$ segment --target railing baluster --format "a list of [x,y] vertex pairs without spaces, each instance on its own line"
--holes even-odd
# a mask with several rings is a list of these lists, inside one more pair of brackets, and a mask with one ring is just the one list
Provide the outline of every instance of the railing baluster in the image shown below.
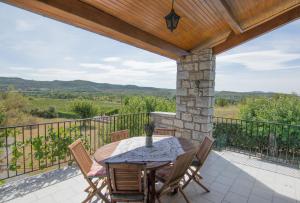
[[[60,139],[60,124],[61,123],[57,122],[57,131],[58,139]],[[58,167],[60,170],[60,159],[59,155],[57,155],[58,163]]]
[[[14,145],[16,150],[18,150],[17,145],[16,129],[16,128],[17,127],[12,128],[14,129],[14,142],[15,140]],[[18,176],[18,159],[14,160],[16,161],[15,165],[16,163],[16,166],[15,176]]]
[[91,128],[91,119],[89,119],[89,130],[90,144],[89,142],[90,146],[89,149],[90,147],[90,154],[93,154],[91,153],[92,151],[92,141]]
[[22,128],[22,138],[23,152],[23,170],[25,175],[26,171],[26,162],[25,159],[26,161],[25,152],[25,144],[24,129],[24,125]]
[[10,167],[9,161],[9,157],[8,142],[8,128],[6,128],[5,131],[5,141],[6,155],[6,160],[7,164],[6,165],[7,175],[8,179],[10,176],[9,167],[10,169],[9,165]]
[[96,134],[96,123],[94,118],[93,120],[94,126],[93,124],[94,128],[94,153],[96,150],[96,144],[97,142],[96,137],[97,139]]
[[[45,140],[44,138],[45,146],[45,151],[49,150],[47,148],[47,124],[45,124],[44,127],[44,134],[45,132],[44,136]],[[44,166],[48,167],[48,154],[45,159],[45,163],[46,165]]]

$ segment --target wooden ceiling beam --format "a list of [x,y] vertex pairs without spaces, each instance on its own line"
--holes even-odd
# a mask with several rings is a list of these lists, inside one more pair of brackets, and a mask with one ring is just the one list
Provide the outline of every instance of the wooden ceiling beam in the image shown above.
[[125,22],[120,19],[81,1],[75,0],[25,0],[5,0],[3,2],[52,18],[102,35],[112,38],[155,53],[174,59],[189,54],[189,52],[159,38],[132,25]]
[[219,34],[218,35],[203,42],[199,45],[198,45],[193,49],[189,52],[193,53],[196,53],[203,49],[210,48],[211,48],[225,41],[226,41],[226,40],[232,32],[229,30],[229,31]]
[[238,23],[230,11],[230,9],[229,7],[224,0],[215,0],[213,2],[218,11],[219,11],[226,22],[234,32],[236,34],[244,33],[243,32],[243,30]]
[[225,51],[243,43],[275,29],[288,23],[300,18],[300,5],[298,5],[298,6],[280,15],[275,17],[272,19],[259,25],[258,26],[244,32],[245,33],[234,35],[230,35],[225,42],[219,44],[213,47],[213,53],[215,54],[219,54]]

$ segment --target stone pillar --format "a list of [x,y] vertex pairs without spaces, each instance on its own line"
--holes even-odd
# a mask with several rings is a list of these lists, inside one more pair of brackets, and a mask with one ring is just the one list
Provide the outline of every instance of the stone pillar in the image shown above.
[[177,130],[176,136],[180,136],[197,141],[201,141],[205,135],[212,135],[213,122],[212,118],[213,114],[214,98],[215,74],[215,57],[212,53],[212,49],[205,49],[182,58],[177,61],[177,75],[176,108],[176,118],[174,121],[174,125]]

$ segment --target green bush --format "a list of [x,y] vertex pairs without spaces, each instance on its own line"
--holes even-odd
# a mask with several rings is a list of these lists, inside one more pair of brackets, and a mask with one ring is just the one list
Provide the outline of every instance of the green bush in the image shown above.
[[32,115],[44,118],[57,118],[58,116],[58,114],[55,107],[51,106],[46,110],[41,110],[37,108],[33,109],[30,111],[31,115]]
[[175,100],[172,100],[164,98],[151,96],[142,97],[138,96],[134,96],[132,97],[126,97],[120,111],[122,113],[130,113],[147,112],[160,111],[171,112],[175,112],[176,110],[176,105]]
[[300,98],[295,95],[277,95],[270,98],[265,97],[255,98],[250,98],[246,100],[245,104],[241,107],[240,114],[240,118],[247,120],[263,121],[270,122],[275,122],[294,125],[300,125]]
[[75,113],[81,118],[90,118],[96,116],[98,112],[98,110],[97,108],[92,102],[83,100],[77,100],[73,102],[71,106],[71,110]]

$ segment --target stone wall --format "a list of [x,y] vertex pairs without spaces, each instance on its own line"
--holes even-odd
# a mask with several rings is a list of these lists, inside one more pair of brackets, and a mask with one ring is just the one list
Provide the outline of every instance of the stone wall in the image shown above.
[[202,140],[204,136],[212,136],[213,120],[214,91],[215,83],[215,57],[212,53],[212,49],[206,49],[182,58],[177,61],[177,80],[176,103],[176,113],[156,112],[151,113],[151,119],[156,123],[156,127],[175,128],[176,130],[176,136],[186,138],[198,142]]
[[174,121],[176,117],[176,113],[166,112],[152,112],[150,113],[151,121],[153,121],[154,122],[156,127],[161,128],[174,128]]
[[197,141],[201,141],[204,136],[208,135],[212,135],[212,120],[214,100],[215,72],[215,57],[212,53],[212,49],[206,49],[177,60],[177,79],[176,112],[176,118],[174,121],[174,125],[177,129],[177,136],[180,136]]

